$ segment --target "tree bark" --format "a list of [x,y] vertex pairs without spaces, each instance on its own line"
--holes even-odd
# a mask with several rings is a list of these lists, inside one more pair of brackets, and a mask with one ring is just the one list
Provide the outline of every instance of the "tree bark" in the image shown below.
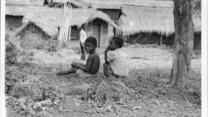
[[191,56],[193,48],[194,31],[194,27],[192,18],[193,8],[193,0],[175,0],[174,3],[174,16],[175,36],[175,40],[176,48],[175,55],[173,61],[173,66],[171,78],[170,83],[171,86],[174,87],[181,89],[183,89],[185,84],[184,83],[185,80],[188,80],[189,76],[189,73],[191,65]]

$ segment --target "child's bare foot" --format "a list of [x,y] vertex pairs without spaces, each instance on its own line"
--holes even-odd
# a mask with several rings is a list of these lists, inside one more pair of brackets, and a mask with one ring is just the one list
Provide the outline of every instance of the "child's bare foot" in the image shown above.
[[65,75],[63,72],[59,72],[55,74],[58,76]]
[[55,74],[58,76],[62,75],[62,73],[60,72]]

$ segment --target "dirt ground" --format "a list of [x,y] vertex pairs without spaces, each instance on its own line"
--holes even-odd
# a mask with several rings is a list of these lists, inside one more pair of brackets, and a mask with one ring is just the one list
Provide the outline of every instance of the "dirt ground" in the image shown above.
[[[186,80],[190,92],[180,92],[176,89],[170,88],[166,88],[165,85],[169,79],[172,65],[173,51],[172,49],[164,46],[148,45],[136,45],[138,44],[130,45],[126,44],[124,48],[126,53],[128,53],[130,61],[134,64],[138,64],[135,69],[128,78],[117,79],[127,85],[131,91],[127,100],[121,103],[117,103],[103,107],[99,107],[93,100],[83,100],[82,98],[90,88],[96,86],[105,79],[102,74],[102,66],[100,69],[99,73],[95,75],[88,75],[81,72],[64,76],[56,76],[55,73],[62,70],[70,68],[70,65],[73,60],[80,58],[79,45],[77,42],[72,42],[69,48],[61,49],[39,49],[35,48],[30,50],[22,48],[26,52],[16,55],[17,59],[12,65],[6,65],[6,87],[7,117],[20,117],[24,116],[31,117],[102,117],[178,117],[200,117],[201,109],[201,103],[199,94],[196,92],[200,90],[201,70],[201,64],[200,55],[196,55],[192,60],[192,69],[190,73],[190,79]],[[101,64],[104,62],[103,58],[104,48],[100,48],[96,50],[99,54],[101,59]]]

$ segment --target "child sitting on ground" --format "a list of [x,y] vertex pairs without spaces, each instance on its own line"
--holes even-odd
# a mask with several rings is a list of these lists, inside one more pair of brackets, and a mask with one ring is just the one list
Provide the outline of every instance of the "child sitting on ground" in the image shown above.
[[66,71],[63,71],[56,74],[59,75],[66,75],[68,74],[77,72],[78,68],[79,69],[87,73],[94,74],[96,74],[98,72],[100,65],[100,60],[99,56],[96,52],[97,45],[97,41],[96,38],[92,37],[88,37],[85,42],[85,49],[86,51],[89,55],[87,59],[86,64],[84,64],[76,62],[72,62],[71,67],[71,69]]
[[108,77],[112,75],[116,77],[123,76],[127,76],[128,74],[128,70],[126,66],[125,59],[127,55],[122,51],[118,51],[122,49],[119,48],[122,48],[123,44],[123,42],[122,38],[118,37],[113,37],[110,41],[108,46],[105,51],[105,63],[103,65],[103,71],[105,76]]

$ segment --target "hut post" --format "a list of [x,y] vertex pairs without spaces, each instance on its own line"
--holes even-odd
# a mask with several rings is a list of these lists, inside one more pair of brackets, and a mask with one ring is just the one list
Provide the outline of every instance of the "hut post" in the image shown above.
[[68,13],[69,13],[68,16],[67,22],[68,30],[68,34],[67,43],[68,45],[71,39],[71,23],[72,19],[71,21],[72,17],[72,8],[71,4],[69,4],[67,5]]
[[72,11],[71,7],[72,8],[70,4],[67,2],[68,3],[64,3],[64,8],[62,10],[63,23],[61,24],[60,31],[59,39],[58,40],[60,41],[61,45],[65,45],[64,46],[68,45],[71,37],[71,20],[70,20],[72,15]]

